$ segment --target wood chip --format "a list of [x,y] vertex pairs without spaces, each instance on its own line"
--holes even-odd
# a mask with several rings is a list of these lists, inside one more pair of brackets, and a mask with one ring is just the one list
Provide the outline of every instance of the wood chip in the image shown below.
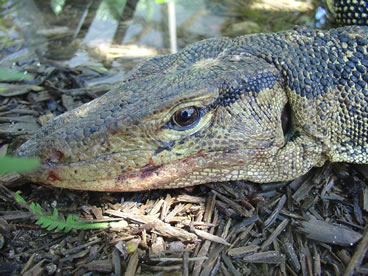
[[215,208],[214,209],[216,202],[216,195],[212,194],[211,194],[206,202],[205,211],[203,220],[206,222],[210,222]]
[[157,203],[156,203],[148,214],[150,215],[154,215],[158,213],[163,205],[165,201],[166,200],[160,199],[162,200],[158,200]]
[[92,206],[91,210],[92,212],[96,218],[97,219],[101,220],[104,219],[104,215],[103,217],[101,208],[97,208],[96,206]]
[[138,251],[135,251],[130,257],[127,268],[125,272],[124,276],[132,276],[136,275],[136,271],[138,266],[138,258],[139,256]]
[[100,272],[104,273],[108,273],[112,272],[113,267],[112,266],[111,260],[96,260],[82,266],[88,269],[86,270]]
[[201,203],[205,203],[206,199],[202,197],[198,197],[189,195],[179,195],[176,199],[176,201],[180,202],[195,203],[199,204]]
[[359,243],[347,267],[345,271],[344,272],[344,276],[347,276],[354,275],[354,270],[358,267],[359,267],[365,256],[368,249],[368,228],[366,228],[363,238]]
[[89,247],[100,242],[102,240],[100,239],[95,239],[95,240],[88,242],[76,247],[72,248],[69,249],[64,252],[64,255],[67,255],[77,253],[82,249],[85,249],[83,248]]
[[185,205],[183,204],[177,204],[174,208],[166,217],[164,221],[166,222],[170,222],[172,218],[182,211]]
[[237,270],[236,269],[232,261],[232,259],[227,256],[223,253],[221,255],[222,260],[223,260],[227,267],[230,271],[230,275],[239,276],[241,276],[240,272]]
[[295,271],[299,272],[301,268],[299,260],[292,242],[289,241],[291,240],[285,237],[282,241],[282,244],[283,246],[289,261],[291,265]]
[[164,241],[162,237],[157,237],[157,238],[153,243],[151,246],[150,251],[150,257],[154,257],[161,256],[164,254],[165,250],[165,245]]
[[16,211],[14,212],[3,212],[4,215],[1,216],[2,219],[9,221],[17,220],[26,219],[32,218],[34,216],[33,214],[29,212],[20,211]]
[[39,91],[44,89],[44,88],[39,86],[33,85],[10,84],[5,83],[0,83],[0,96],[5,97],[17,96],[25,94],[31,91]]
[[170,194],[167,194],[165,199],[163,203],[162,210],[160,216],[161,221],[162,219],[163,221],[165,217],[166,217],[173,202],[173,199]]
[[34,120],[35,121],[29,122],[8,123],[4,123],[0,125],[0,136],[4,137],[11,138],[11,139],[17,136],[27,136],[25,137],[35,134],[40,128],[39,124]]
[[197,236],[182,229],[174,227],[167,223],[162,222],[162,221],[155,217],[146,215],[139,215],[111,210],[106,210],[105,214],[106,213],[115,216],[130,219],[141,223],[148,224],[152,225],[153,228],[162,235],[168,237],[177,238],[184,241],[192,241],[197,240]]
[[303,200],[313,187],[314,186],[312,181],[309,180],[311,179],[307,179],[307,181],[303,182],[301,186],[298,189],[292,196],[293,199],[298,203],[302,200]]
[[[182,274],[182,264],[176,265],[151,265],[141,264],[140,267],[142,267],[142,270],[145,270],[153,272],[159,272],[160,274],[157,275],[164,275],[161,273],[165,272],[170,272],[170,274],[163,274],[165,275],[176,276],[181,276]],[[130,274],[129,276],[131,275],[136,275],[134,274]],[[126,275],[128,276],[127,274],[124,275]]]
[[44,267],[43,269],[42,264],[47,260],[43,259],[31,268],[23,273],[21,274],[24,276],[35,276],[42,275],[43,271],[44,273]]
[[285,263],[285,256],[276,251],[266,251],[268,252],[263,252],[257,253],[244,257],[243,259],[245,262],[254,263],[275,264],[280,264]]
[[233,249],[228,250],[228,255],[231,256],[236,256],[244,254],[253,253],[251,252],[255,252],[261,247],[257,245],[249,245],[247,246],[235,248],[231,248]]
[[188,252],[184,252],[183,257],[183,276],[189,276],[189,254]]
[[268,217],[264,223],[264,225],[265,229],[266,229],[272,225],[276,219],[284,205],[286,201],[286,195],[283,195],[280,199],[277,206],[273,211],[271,215]]
[[34,259],[36,256],[36,255],[34,252],[28,259],[25,265],[21,271],[21,273],[23,276],[25,272],[28,271],[33,264]]
[[63,94],[62,97],[62,104],[67,110],[68,111],[72,110],[77,107],[78,107],[79,104],[76,102],[75,102],[73,97],[69,95]]
[[363,207],[364,211],[368,211],[368,189],[366,186],[363,191]]
[[211,249],[209,253],[208,259],[205,261],[202,267],[202,271],[200,275],[203,276],[210,275],[210,274],[214,267],[219,257],[224,249],[224,245],[220,244],[215,244]]
[[288,219],[284,219],[277,227],[268,238],[262,245],[261,247],[261,251],[265,250],[279,234],[282,232],[289,222],[289,220]]
[[120,259],[119,250],[115,248],[114,249],[112,253],[112,257],[113,271],[115,275],[121,275],[121,263]]
[[321,262],[321,258],[319,253],[317,249],[315,244],[313,244],[313,267],[314,275],[322,275]]
[[[154,257],[149,260],[151,260],[155,262],[182,262],[184,261],[184,257],[179,258],[171,257]],[[209,259],[206,257],[188,257],[188,262],[192,262],[200,260],[204,260]],[[184,253],[186,252],[188,251],[184,251]]]
[[200,237],[207,240],[211,240],[210,241],[222,244],[229,246],[232,245],[229,243],[224,239],[218,236],[208,233],[208,232],[196,229],[194,229],[194,232]]
[[77,252],[73,254],[69,254],[65,256],[67,257],[61,258],[58,260],[62,263],[66,262],[70,262],[76,259],[78,259],[84,257],[88,255],[90,251],[89,249],[82,249]]
[[241,206],[233,201],[224,196],[217,192],[213,190],[211,192],[217,196],[220,199],[227,204],[233,209],[241,216],[247,217],[251,217],[251,214]]
[[35,102],[38,103],[48,101],[52,99],[52,97],[48,91],[41,91],[37,93],[33,93],[29,94],[29,98],[31,102]]
[[357,232],[347,228],[340,225],[336,225],[330,224],[326,222],[314,219],[309,220],[300,222],[300,226],[296,229],[305,234],[307,238],[321,242],[328,243],[345,246],[352,246],[363,237],[361,234]]
[[49,121],[55,118],[55,115],[52,113],[48,113],[44,115],[41,115],[38,119],[38,120],[41,124],[42,126],[46,124]]
[[[213,243],[209,240],[205,240],[199,250],[197,256],[200,257],[205,257],[209,254],[208,253],[210,246]],[[193,267],[192,275],[195,276],[199,275],[202,268],[202,266],[205,261],[203,260],[200,260],[196,261]],[[214,210],[215,210],[213,217],[213,223],[215,224],[217,223],[219,218],[218,215],[218,213],[215,208]],[[215,204],[215,196],[211,194],[209,202],[210,205]],[[213,234],[215,229],[215,227],[211,227],[209,231],[210,234]],[[209,211],[212,215],[212,210],[208,210],[208,213]]]

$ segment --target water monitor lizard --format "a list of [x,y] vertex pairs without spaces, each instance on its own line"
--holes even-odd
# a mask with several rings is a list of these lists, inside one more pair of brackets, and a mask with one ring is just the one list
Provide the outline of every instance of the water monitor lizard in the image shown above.
[[277,33],[248,35],[233,39],[225,38],[213,38],[196,43],[175,54],[152,58],[135,69],[127,79],[103,96],[74,110],[58,117],[43,127],[41,131],[19,148],[16,155],[27,157],[38,156],[42,162],[41,168],[28,176],[32,181],[52,186],[76,189],[103,191],[133,191],[149,189],[184,187],[212,181],[238,180],[243,179],[261,183],[293,179],[309,171],[312,167],[324,165],[325,161],[340,162],[368,163],[368,27],[349,27],[322,31],[298,27],[294,30]]

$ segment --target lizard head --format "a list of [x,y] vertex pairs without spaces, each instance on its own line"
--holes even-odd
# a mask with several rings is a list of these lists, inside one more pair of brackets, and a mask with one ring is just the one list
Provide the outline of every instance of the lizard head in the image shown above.
[[17,156],[39,157],[42,164],[39,170],[26,176],[35,182],[63,188],[104,191],[133,191],[151,189],[183,187],[214,181],[244,179],[259,182],[278,180],[274,163],[281,149],[285,147],[287,127],[283,126],[283,116],[287,115],[287,96],[281,75],[274,65],[262,59],[238,50],[228,38],[216,38],[194,44],[176,54],[153,58],[145,62],[131,73],[127,79],[102,97],[58,117],[46,125],[33,137],[18,149]]

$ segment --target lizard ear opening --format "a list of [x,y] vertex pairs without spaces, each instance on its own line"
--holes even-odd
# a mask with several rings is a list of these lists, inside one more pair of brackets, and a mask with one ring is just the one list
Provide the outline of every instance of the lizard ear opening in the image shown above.
[[291,108],[288,102],[286,104],[283,109],[281,115],[281,121],[283,133],[286,138],[290,137],[291,133]]

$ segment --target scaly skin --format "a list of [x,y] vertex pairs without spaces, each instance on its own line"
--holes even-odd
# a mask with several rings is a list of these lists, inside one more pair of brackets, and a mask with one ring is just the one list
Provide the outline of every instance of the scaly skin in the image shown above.
[[101,191],[134,191],[150,189],[185,187],[213,181],[248,180],[260,183],[291,180],[309,171],[312,167],[323,165],[325,161],[340,162],[368,163],[368,48],[368,27],[350,27],[326,31],[319,31],[301,28],[275,34],[260,34],[243,36],[235,39],[215,38],[196,43],[175,54],[150,59],[134,70],[126,80],[104,96],[56,118],[41,129],[42,130],[18,149],[17,156],[38,157],[42,160],[42,168],[26,177],[37,183],[65,188]]
[[330,7],[330,12],[334,15],[335,19],[339,24],[348,25],[361,25],[368,26],[368,0],[327,0],[327,3]]

